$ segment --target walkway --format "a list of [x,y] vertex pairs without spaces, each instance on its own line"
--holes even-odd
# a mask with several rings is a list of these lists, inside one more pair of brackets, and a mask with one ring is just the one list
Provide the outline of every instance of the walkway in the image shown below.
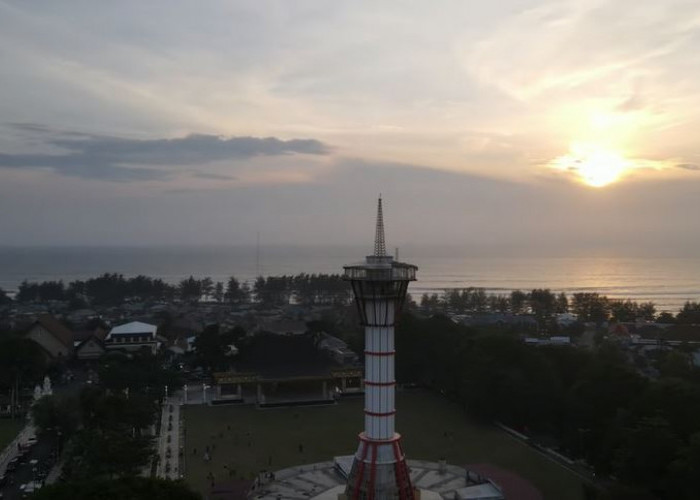
[[174,396],[168,398],[164,403],[162,407],[160,430],[157,446],[158,457],[158,461],[156,473],[157,477],[162,478],[176,480],[181,478],[180,461],[181,431],[183,428],[181,424],[180,405],[180,396]]

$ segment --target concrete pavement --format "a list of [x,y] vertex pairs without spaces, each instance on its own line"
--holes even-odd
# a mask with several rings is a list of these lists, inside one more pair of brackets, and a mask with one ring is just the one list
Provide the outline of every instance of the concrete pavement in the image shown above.
[[168,398],[162,406],[160,428],[157,445],[158,461],[156,472],[157,477],[162,478],[175,480],[180,479],[181,475],[184,471],[180,471],[180,448],[182,440],[181,437],[181,420],[180,407],[181,397],[177,395]]

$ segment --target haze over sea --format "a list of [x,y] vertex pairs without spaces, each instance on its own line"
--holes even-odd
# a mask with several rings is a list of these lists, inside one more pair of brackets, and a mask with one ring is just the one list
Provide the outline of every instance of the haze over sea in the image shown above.
[[[453,248],[412,248],[401,252],[400,258],[419,266],[418,281],[412,284],[409,291],[417,300],[423,292],[440,292],[447,288],[481,287],[492,293],[508,293],[515,289],[549,288],[557,293],[596,292],[612,297],[655,302],[658,310],[676,311],[688,300],[700,301],[700,258],[558,257],[499,257],[475,256],[465,249]],[[372,249],[355,246],[261,247],[258,253],[255,246],[205,247],[169,247],[62,247],[0,248],[0,288],[13,293],[23,280],[33,281],[62,280],[66,282],[94,277],[107,272],[115,272],[130,276],[141,274],[161,278],[167,282],[174,283],[191,275],[198,277],[210,276],[214,281],[226,281],[230,275],[245,281],[251,281],[259,274],[266,276],[303,273],[340,273],[343,265],[359,260]]]

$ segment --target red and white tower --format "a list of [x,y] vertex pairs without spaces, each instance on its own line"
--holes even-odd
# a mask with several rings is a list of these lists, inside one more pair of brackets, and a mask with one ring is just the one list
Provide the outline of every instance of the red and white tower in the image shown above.
[[404,455],[400,445],[400,435],[395,432],[395,357],[394,328],[395,320],[405,300],[408,284],[415,279],[417,266],[399,262],[386,254],[382,206],[381,197],[378,204],[374,254],[358,264],[345,266],[344,278],[351,283],[361,321],[365,328],[365,430],[359,436],[360,442],[349,477],[345,493],[346,498],[353,500],[413,500],[415,496]]

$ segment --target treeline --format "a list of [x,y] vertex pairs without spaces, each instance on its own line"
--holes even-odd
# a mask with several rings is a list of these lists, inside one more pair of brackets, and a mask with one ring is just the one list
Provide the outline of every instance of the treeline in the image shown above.
[[402,383],[413,382],[432,388],[460,404],[469,414],[486,422],[499,421],[531,436],[557,440],[561,452],[573,458],[584,458],[599,475],[613,475],[623,482],[625,493],[601,498],[670,499],[697,499],[697,474],[700,468],[700,372],[692,364],[689,355],[678,351],[661,352],[654,362],[660,375],[656,381],[642,376],[631,366],[618,346],[606,343],[591,351],[566,346],[550,347],[531,347],[509,335],[481,335],[442,316],[421,320],[407,313],[397,330],[397,380]]
[[[306,274],[272,277],[257,277],[252,288],[246,283],[231,276],[227,282],[215,282],[209,277],[199,279],[191,276],[175,284],[166,283],[162,279],[145,276],[128,277],[115,273],[107,273],[95,278],[73,281],[66,284],[62,281],[29,282],[25,280],[20,285],[15,300],[21,303],[56,301],[72,301],[77,308],[83,305],[117,305],[129,300],[148,301],[171,301],[177,299],[188,302],[196,302],[203,300],[234,304],[259,303],[265,305],[284,305],[293,300],[306,305],[346,303],[352,298],[350,287],[339,275],[317,274]],[[6,294],[0,289],[0,304],[10,301]]]
[[260,302],[271,304],[287,304],[292,297],[296,302],[307,305],[326,304],[347,304],[352,298],[352,292],[349,283],[343,280],[339,274],[303,274],[266,278],[260,277],[256,279],[253,290],[256,297]]
[[435,312],[474,313],[493,312],[519,314],[532,314],[540,321],[546,322],[556,314],[569,312],[575,314],[580,321],[600,323],[611,320],[623,322],[633,321],[637,319],[654,320],[667,323],[694,324],[700,323],[700,302],[687,302],[676,316],[668,312],[657,313],[656,305],[652,301],[643,302],[621,299],[615,299],[593,292],[580,292],[568,296],[563,292],[555,293],[548,289],[534,289],[528,292],[516,290],[508,294],[490,294],[481,288],[446,289],[442,294],[423,294],[420,304],[422,308]]

